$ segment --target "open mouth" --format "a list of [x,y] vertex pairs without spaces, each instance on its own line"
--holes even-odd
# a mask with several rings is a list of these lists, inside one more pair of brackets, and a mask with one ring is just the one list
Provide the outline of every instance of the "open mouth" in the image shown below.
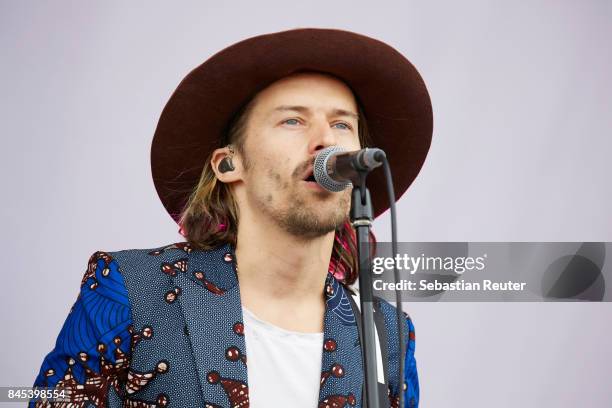
[[311,166],[304,175],[303,181],[307,184],[305,186],[309,189],[320,192],[324,191],[324,189],[317,181],[314,176],[314,170]]
[[310,189],[317,192],[325,192],[329,193],[318,183],[314,176],[313,170],[311,169],[307,174],[307,178],[306,176],[303,180],[306,184],[306,188]]
[[311,167],[307,169],[307,172],[303,178],[303,181],[312,182],[316,182],[316,180],[314,177],[314,172],[312,167]]

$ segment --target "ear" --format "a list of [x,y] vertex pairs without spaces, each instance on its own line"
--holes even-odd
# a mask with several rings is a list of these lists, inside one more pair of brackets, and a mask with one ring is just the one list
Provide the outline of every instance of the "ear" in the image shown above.
[[[239,155],[234,152],[230,151],[230,147],[226,147],[215,149],[212,154],[210,164],[218,180],[224,183],[231,183],[237,181],[242,180],[242,168]],[[224,172],[223,173],[218,169],[224,159],[229,157],[230,157],[235,170]]]

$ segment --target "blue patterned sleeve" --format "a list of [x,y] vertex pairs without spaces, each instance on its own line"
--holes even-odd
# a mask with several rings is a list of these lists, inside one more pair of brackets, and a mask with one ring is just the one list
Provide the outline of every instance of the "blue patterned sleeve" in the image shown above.
[[[35,387],[56,388],[65,392],[65,399],[69,399],[73,407],[107,407],[110,399],[117,400],[121,398],[123,384],[127,376],[131,351],[132,329],[131,312],[126,289],[116,261],[107,253],[98,251],[90,257],[77,300],[72,307],[58,336],[54,348],[45,358],[34,384]],[[49,401],[32,400],[28,407],[51,407],[56,405]],[[58,402],[56,406],[68,406]]]
[[404,399],[404,408],[416,408],[419,404],[419,383],[415,355],[415,329],[411,319],[407,316],[408,332],[408,338],[406,350],[405,365],[405,375],[406,391]]

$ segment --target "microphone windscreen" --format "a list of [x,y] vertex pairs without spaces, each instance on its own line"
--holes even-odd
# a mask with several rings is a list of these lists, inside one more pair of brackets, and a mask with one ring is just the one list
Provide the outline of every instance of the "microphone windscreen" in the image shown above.
[[332,177],[334,173],[334,169],[329,167],[332,163],[329,161],[337,154],[346,152],[346,149],[339,146],[329,146],[319,152],[315,158],[313,168],[313,174],[317,183],[325,189],[332,192],[339,192],[352,185],[350,181],[344,180],[337,180]]

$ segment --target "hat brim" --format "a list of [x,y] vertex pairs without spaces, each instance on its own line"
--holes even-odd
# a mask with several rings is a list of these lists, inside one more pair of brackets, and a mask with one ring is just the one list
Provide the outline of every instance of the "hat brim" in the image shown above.
[[[417,176],[424,162],[431,143],[433,124],[431,101],[424,82],[415,67],[395,49],[380,41],[352,32],[330,29],[297,29],[249,38],[224,49],[191,71],[180,83],[162,111],[153,140],[151,150],[151,166],[154,185],[166,210],[177,221],[192,191],[199,181],[204,163],[214,149],[221,147],[229,118],[258,92],[279,79],[298,71],[314,71],[331,74],[344,81],[352,90],[363,108],[373,145],[386,151],[393,175],[396,200],[400,198]],[[368,187],[371,192],[375,217],[389,208],[383,170],[377,169],[368,176]]]

